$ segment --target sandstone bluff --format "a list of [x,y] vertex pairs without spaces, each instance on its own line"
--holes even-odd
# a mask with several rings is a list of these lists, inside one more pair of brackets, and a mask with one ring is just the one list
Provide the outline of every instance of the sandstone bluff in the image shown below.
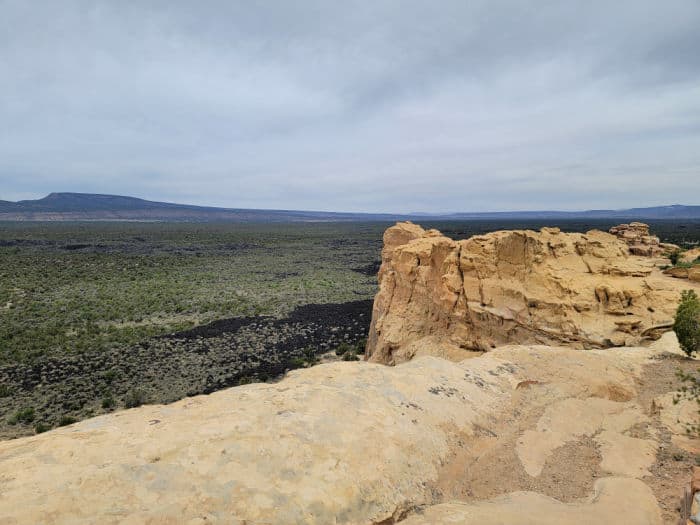
[[379,291],[375,299],[372,324],[368,340],[367,357],[372,361],[395,364],[426,353],[457,358],[466,350],[485,351],[507,343],[563,344],[578,348],[600,348],[635,345],[658,336],[659,330],[670,327],[680,292],[688,285],[663,275],[657,268],[658,258],[635,255],[629,244],[611,234],[594,230],[584,234],[560,232],[558,228],[544,228],[539,231],[500,231],[455,242],[435,230],[426,230],[407,221],[386,230],[379,279]]
[[[0,443],[0,523],[16,525],[43,523],[160,524],[473,524],[612,523],[656,525],[673,521],[677,483],[665,460],[669,451],[700,450],[698,442],[683,435],[683,425],[695,412],[687,403],[673,404],[672,393],[660,388],[681,361],[673,334],[667,333],[645,347],[597,348],[643,342],[667,322],[677,301],[679,281],[654,271],[654,261],[631,257],[625,243],[608,234],[564,235],[553,229],[537,232],[502,232],[458,242],[407,223],[388,229],[369,351],[372,358],[394,364],[338,362],[291,372],[280,383],[246,385],[165,405],[147,406],[102,416],[35,436]],[[486,348],[489,352],[476,354],[464,348]],[[528,344],[508,344],[519,337]]]

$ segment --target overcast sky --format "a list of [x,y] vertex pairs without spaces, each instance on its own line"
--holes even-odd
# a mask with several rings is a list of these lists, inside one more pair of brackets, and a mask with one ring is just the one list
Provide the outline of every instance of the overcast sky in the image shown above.
[[157,200],[234,207],[397,212],[615,208],[679,203],[700,205],[700,0],[508,1],[282,1],[63,1],[0,0],[0,199],[38,198],[54,190],[122,194]]

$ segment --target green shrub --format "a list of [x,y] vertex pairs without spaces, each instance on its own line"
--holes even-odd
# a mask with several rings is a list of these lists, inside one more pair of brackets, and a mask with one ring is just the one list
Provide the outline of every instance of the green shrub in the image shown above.
[[132,408],[137,407],[143,405],[146,401],[146,395],[142,390],[138,389],[131,389],[126,395],[124,399],[124,403],[126,408]]
[[688,356],[692,356],[696,352],[700,350],[700,300],[694,290],[686,290],[682,292],[680,303],[676,312],[673,328],[682,349]]
[[78,420],[76,418],[71,416],[65,415],[63,415],[59,420],[58,426],[66,426],[74,423]]
[[108,394],[101,400],[101,405],[103,409],[110,409],[114,408],[115,404],[116,404],[112,394]]
[[25,424],[29,424],[34,421],[35,417],[35,409],[32,407],[27,407],[16,412],[7,422],[11,425],[15,425],[19,423]]
[[51,426],[47,424],[42,422],[38,422],[35,426],[35,431],[37,434],[45,432],[51,429]]
[[677,265],[681,252],[679,251],[672,251],[668,256],[673,266]]
[[109,384],[111,384],[117,376],[117,371],[112,369],[107,371],[102,374],[102,379]]
[[335,354],[338,356],[342,356],[343,355],[347,352],[352,350],[352,348],[348,343],[344,342],[341,342],[335,350]]
[[308,347],[303,350],[304,355],[303,359],[305,363],[304,366],[312,366],[318,363],[319,359],[316,356],[316,350],[312,347]]
[[294,368],[302,368],[306,366],[306,360],[300,357],[296,357],[291,360],[291,366]]
[[8,397],[12,394],[12,390],[9,386],[4,384],[0,384],[0,398],[7,397]]

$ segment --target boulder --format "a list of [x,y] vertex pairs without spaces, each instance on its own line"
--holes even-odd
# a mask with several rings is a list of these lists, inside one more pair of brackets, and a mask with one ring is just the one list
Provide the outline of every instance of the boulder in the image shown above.
[[668,268],[663,271],[664,274],[678,279],[689,279],[689,268],[681,266],[673,267]]
[[700,265],[696,265],[688,269],[688,278],[691,282],[700,283]]
[[[682,290],[687,286],[665,276],[655,268],[655,261],[647,257],[631,255],[628,244],[615,235],[595,230],[584,233],[563,233],[556,228],[544,228],[538,232],[528,230],[499,231],[456,242],[434,230],[426,231],[413,223],[400,223],[386,230],[379,274],[379,291],[375,299],[366,352],[368,360],[388,364],[396,364],[409,359],[421,348],[436,348],[443,355],[451,354],[463,358],[456,349],[467,351],[486,351],[506,343],[564,344],[578,348],[589,348],[634,345],[658,333],[655,328],[670,325]],[[637,233],[644,230],[632,223]]]
[[700,264],[691,267],[687,267],[681,266],[668,268],[662,272],[665,274],[678,279],[687,279],[691,282],[700,283]]

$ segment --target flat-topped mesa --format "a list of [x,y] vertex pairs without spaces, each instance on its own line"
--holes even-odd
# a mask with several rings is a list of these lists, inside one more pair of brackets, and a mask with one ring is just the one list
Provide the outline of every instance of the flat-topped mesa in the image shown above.
[[651,257],[659,257],[674,251],[680,251],[679,247],[673,244],[661,243],[658,237],[650,234],[649,225],[639,222],[632,222],[628,224],[621,224],[610,228],[609,232],[627,243],[631,254],[635,255]]
[[557,228],[543,228],[539,231],[499,231],[456,242],[435,230],[427,230],[406,221],[385,231],[378,293],[375,299],[366,355],[370,361],[396,365],[417,355],[431,354],[456,359],[466,356],[470,350],[485,351],[506,343],[569,345],[578,348],[588,348],[635,345],[644,339],[657,337],[659,328],[670,327],[681,290],[690,286],[663,275],[654,267],[655,259],[631,255],[627,243],[613,235],[595,230],[584,233],[563,233]]

